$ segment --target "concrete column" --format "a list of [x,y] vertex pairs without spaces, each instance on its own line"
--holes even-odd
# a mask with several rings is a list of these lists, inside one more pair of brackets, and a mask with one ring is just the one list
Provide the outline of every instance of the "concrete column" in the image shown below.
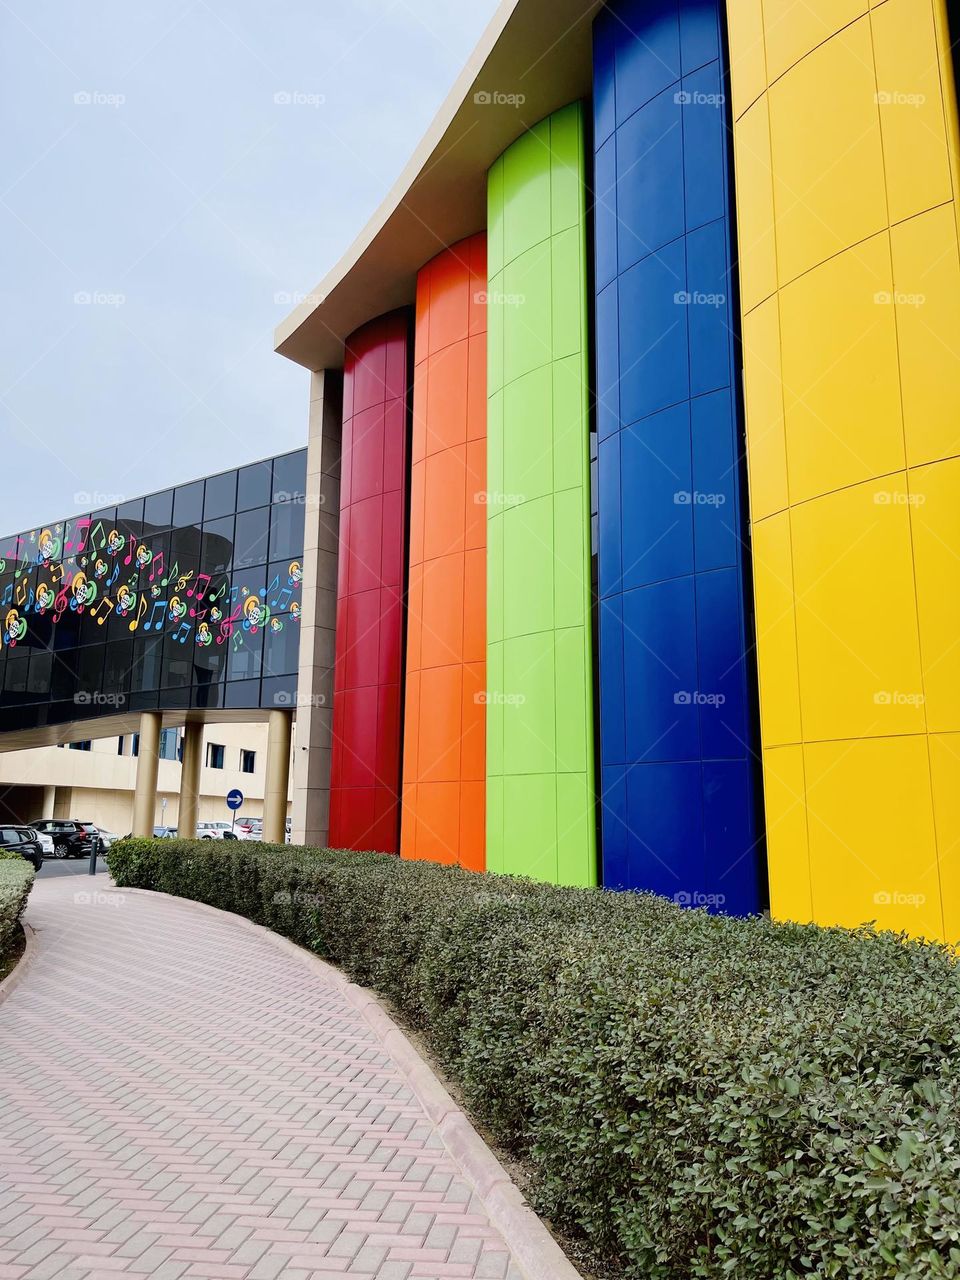
[[196,827],[198,818],[200,785],[202,761],[203,725],[199,722],[189,722],[185,725],[183,741],[181,783],[179,796],[177,833],[180,838],[194,839],[196,835]]
[[155,819],[159,757],[159,748],[162,717],[159,712],[147,711],[141,713],[139,729],[139,743],[134,800],[132,834],[136,837],[152,837]]
[[52,819],[55,815],[55,811],[56,793],[57,789],[55,785],[45,785],[43,788],[42,810],[40,815],[41,819]]
[[292,710],[273,709],[269,715],[265,778],[263,826],[263,840],[268,843],[283,843],[285,838],[285,824],[290,773],[289,768],[291,742]]
[[342,374],[334,369],[312,373],[305,508],[304,576],[293,770],[292,841],[324,848],[328,834],[330,779],[332,751],[332,713],[340,502],[340,459],[342,420]]

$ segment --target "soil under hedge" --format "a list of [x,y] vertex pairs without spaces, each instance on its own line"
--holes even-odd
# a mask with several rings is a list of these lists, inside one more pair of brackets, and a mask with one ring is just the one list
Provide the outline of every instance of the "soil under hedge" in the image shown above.
[[679,908],[656,896],[562,888],[389,857],[237,842],[130,840],[113,845],[107,862],[118,885],[162,890],[240,913],[310,948],[390,999],[422,1034],[478,1119],[527,1169],[538,1209],[628,1276],[672,1279],[778,1280],[812,1275],[857,1280],[960,1277],[960,975],[950,950],[897,935],[731,919]]

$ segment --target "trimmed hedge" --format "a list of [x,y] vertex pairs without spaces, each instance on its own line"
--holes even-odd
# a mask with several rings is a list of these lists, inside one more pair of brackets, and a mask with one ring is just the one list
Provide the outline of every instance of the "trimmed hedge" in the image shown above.
[[388,857],[240,843],[130,840],[113,845],[107,860],[117,883],[182,895],[245,915],[343,966],[355,980],[386,995],[423,1034],[479,1119],[524,1163],[537,1209],[627,1276],[671,1280],[701,1277],[764,1280],[807,1276],[861,1278],[960,1277],[960,981],[949,950],[894,934],[715,917],[647,895],[560,888]]
[[18,934],[19,919],[25,907],[35,874],[33,866],[15,851],[0,849],[0,966],[5,961],[13,947]]

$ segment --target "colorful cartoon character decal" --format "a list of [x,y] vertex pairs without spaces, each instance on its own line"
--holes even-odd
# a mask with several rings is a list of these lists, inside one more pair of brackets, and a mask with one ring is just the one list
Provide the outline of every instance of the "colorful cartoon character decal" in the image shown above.
[[104,560],[98,557],[95,562],[94,567],[94,574],[97,579],[104,577],[108,571],[108,566]]
[[110,554],[115,556],[125,546],[125,537],[117,530],[113,528],[108,535],[106,545],[107,550]]
[[170,598],[168,609],[168,617],[170,621],[179,621],[186,615],[187,609],[187,603],[178,596],[175,595]]
[[296,560],[290,563],[288,570],[288,584],[291,586],[297,586],[301,583],[303,575],[303,568],[300,562]]
[[246,599],[243,606],[243,629],[255,634],[260,628],[267,625],[270,617],[270,610],[268,605],[257,596],[250,594]]
[[3,632],[3,642],[12,648],[17,642],[23,638],[27,630],[27,621],[21,617],[17,609],[12,608],[6,613]]
[[125,616],[136,607],[137,599],[137,595],[128,585],[121,587],[117,595],[116,602],[116,611],[118,615]]
[[210,620],[215,623],[220,621],[223,617],[223,612],[219,607],[215,606],[210,609]]
[[45,582],[39,582],[35,599],[35,608],[36,612],[42,615],[48,609],[53,607],[55,599],[55,593],[51,585]]
[[196,644],[206,648],[211,644],[213,637],[208,623],[205,621],[199,624],[196,634]]
[[159,597],[161,593],[161,587],[157,584],[155,584],[150,587],[150,594],[151,598],[155,599]]
[[283,630],[283,621],[278,617],[274,617],[270,619],[269,627],[271,631],[275,633],[279,632]]
[[301,604],[297,601],[292,601],[290,608],[290,616],[292,621],[299,622],[301,615]]
[[71,609],[81,613],[86,605],[93,603],[97,596],[97,587],[95,582],[89,580],[83,571],[77,571],[72,580],[71,589],[72,598],[70,604]]
[[138,544],[136,552],[136,564],[141,568],[150,563],[153,557],[152,551],[144,544]]
[[61,547],[60,539],[54,537],[50,529],[43,529],[40,534],[38,541],[38,548],[37,563],[42,564],[48,564],[53,560],[59,559]]

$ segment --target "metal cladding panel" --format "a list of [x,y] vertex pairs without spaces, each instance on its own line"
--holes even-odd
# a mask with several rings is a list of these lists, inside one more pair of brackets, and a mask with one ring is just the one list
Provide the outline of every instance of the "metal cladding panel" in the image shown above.
[[763,882],[756,807],[754,732],[747,664],[748,639],[742,542],[746,522],[739,473],[740,416],[735,388],[726,98],[720,0],[620,0],[606,7],[595,23],[595,259],[598,410],[599,624],[603,883],[610,888],[649,889],[685,904],[744,914],[761,909]]
[[960,270],[957,192],[960,187],[957,98],[946,3],[941,0],[888,0],[880,5],[729,6],[743,356],[765,801],[772,915],[778,918],[850,927],[865,921],[911,934],[960,942],[960,678],[958,560],[960,541]]
[[491,168],[488,180],[488,341],[487,868],[567,884],[596,883],[591,618],[587,296],[583,113],[578,103],[558,111],[521,136]]
[[486,491],[486,235],[481,233],[450,247],[427,264],[418,274],[413,409],[409,575],[401,855],[484,870],[485,853]]
[[353,334],[345,347],[339,555],[329,842],[332,847],[397,853],[399,846],[400,774],[406,549],[410,315],[405,309],[377,318]]

